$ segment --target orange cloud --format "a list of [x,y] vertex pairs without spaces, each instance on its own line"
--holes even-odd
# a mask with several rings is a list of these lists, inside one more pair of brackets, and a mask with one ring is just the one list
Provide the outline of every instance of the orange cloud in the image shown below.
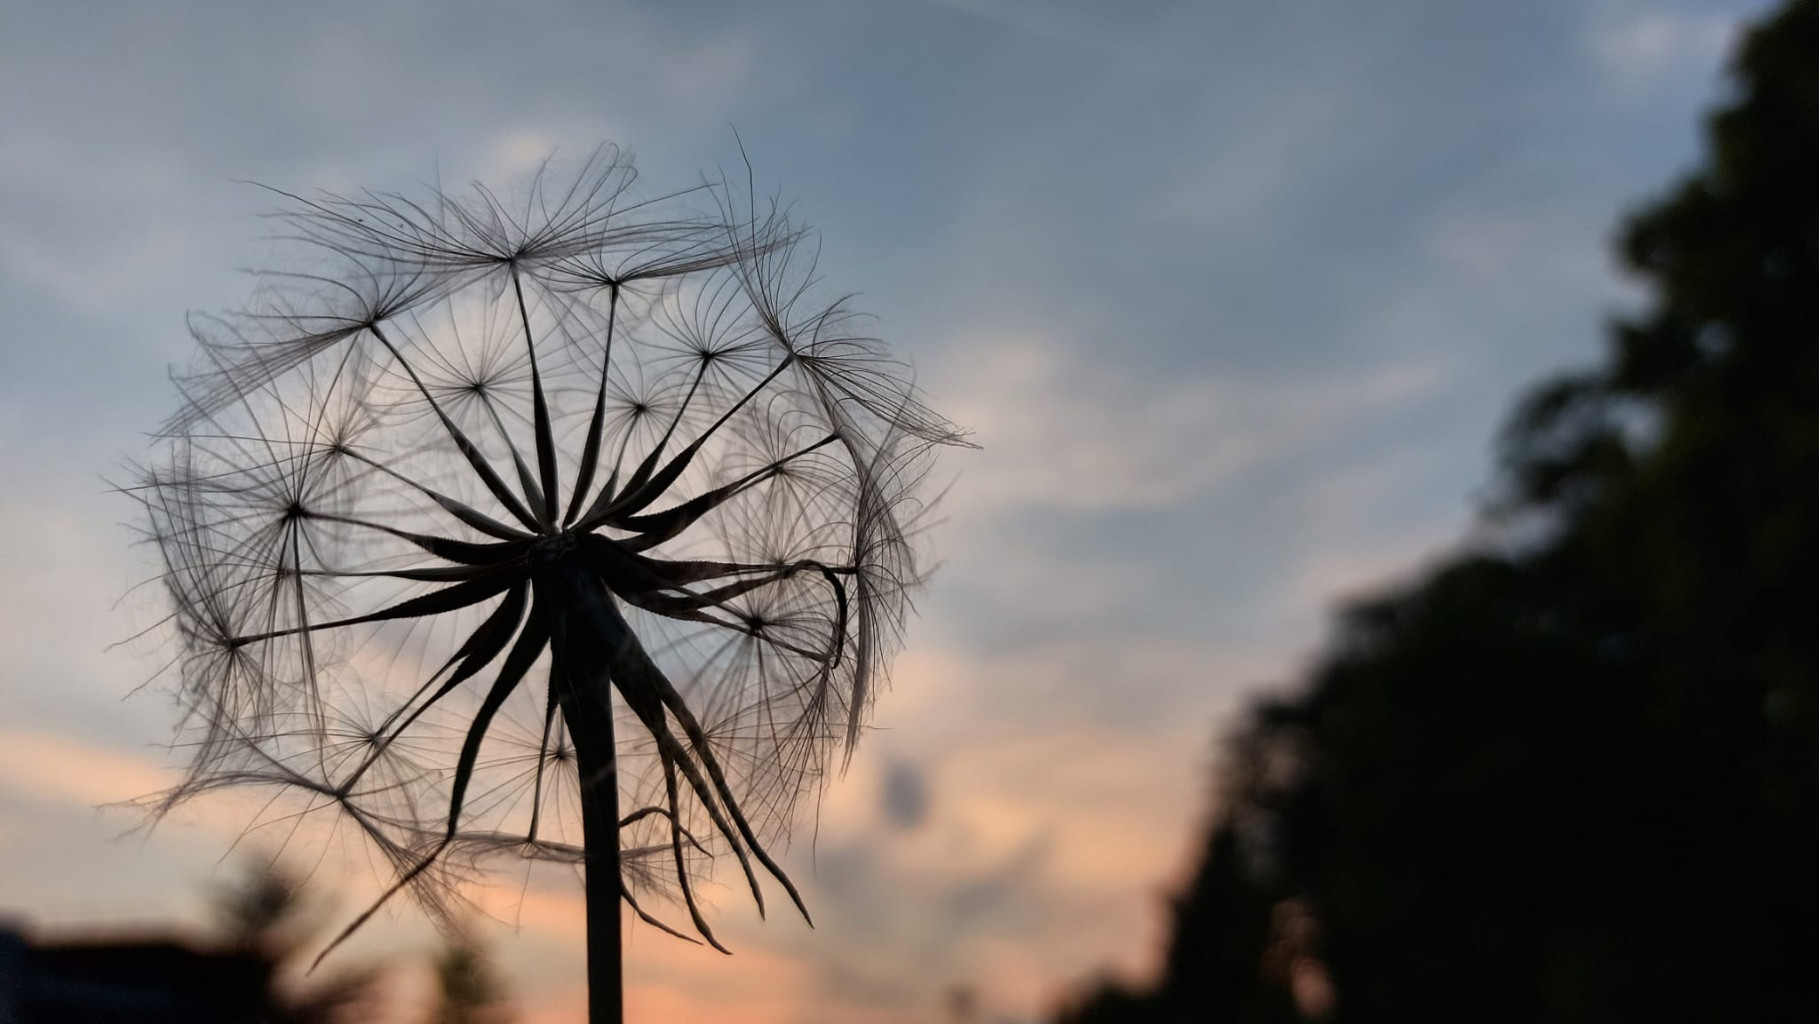
[[176,780],[172,773],[148,759],[122,753],[65,736],[40,732],[0,731],[0,784],[27,798],[47,802],[95,805],[134,799],[170,786]]

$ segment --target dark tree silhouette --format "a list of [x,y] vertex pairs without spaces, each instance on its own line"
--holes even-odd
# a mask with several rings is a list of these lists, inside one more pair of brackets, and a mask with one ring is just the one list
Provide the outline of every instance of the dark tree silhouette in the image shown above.
[[222,787],[263,786],[291,798],[283,814],[326,816],[371,843],[423,905],[451,925],[456,880],[481,862],[508,855],[586,866],[591,1020],[621,1020],[620,905],[677,936],[648,909],[653,893],[677,897],[701,940],[721,948],[699,907],[695,881],[716,854],[731,853],[761,912],[766,873],[808,914],[771,852],[836,753],[856,742],[919,578],[912,543],[923,513],[916,493],[933,447],[959,440],[842,301],[817,301],[813,240],[782,209],[719,181],[676,196],[636,198],[632,165],[609,146],[561,180],[545,168],[519,193],[289,197],[276,222],[301,251],[293,269],[267,276],[248,313],[196,320],[200,368],[178,380],[184,403],[165,428],[165,451],[136,488],[174,612],[191,769],[159,810]]
[[499,979],[492,962],[472,936],[457,935],[448,942],[435,964],[439,988],[438,1000],[432,1024],[505,1024],[512,1019],[503,984]]
[[390,963],[371,963],[327,976],[297,977],[298,970],[308,959],[311,944],[324,921],[324,908],[312,901],[302,880],[273,864],[249,860],[241,874],[215,892],[213,908],[230,951],[262,965],[267,982],[260,1005],[251,1009],[248,1024],[349,1024],[393,1019],[384,1013],[383,985]]
[[1342,1021],[1812,1021],[1819,1016],[1819,413],[1819,1],[1796,0],[1748,35],[1735,59],[1735,98],[1710,120],[1706,164],[1625,230],[1622,259],[1656,294],[1648,312],[1615,325],[1605,366],[1539,387],[1514,415],[1503,445],[1506,491],[1491,517],[1506,539],[1455,559],[1416,586],[1354,608],[1304,694],[1261,705],[1231,748],[1220,821],[1179,915],[1166,980],[1156,991],[1097,996],[1067,1018],[1078,1023],[1281,1020],[1284,995],[1332,986],[1331,1018]]

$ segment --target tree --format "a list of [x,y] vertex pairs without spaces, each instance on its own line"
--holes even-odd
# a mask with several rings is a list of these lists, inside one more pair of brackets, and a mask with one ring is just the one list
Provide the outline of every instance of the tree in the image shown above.
[[438,1001],[433,1024],[503,1024],[511,1018],[505,1003],[505,991],[484,951],[472,936],[461,935],[448,942],[435,963],[439,989]]
[[249,861],[241,875],[216,891],[213,907],[230,951],[262,965],[267,982],[261,1004],[253,1011],[250,1024],[339,1024],[385,1020],[381,987],[389,965],[380,963],[326,977],[294,978],[323,919],[310,899],[302,881],[274,864]]
[[136,489],[174,613],[191,766],[159,810],[224,787],[266,787],[363,838],[396,869],[394,884],[452,927],[456,879],[502,855],[585,866],[591,1020],[621,1020],[620,906],[680,937],[648,909],[651,894],[675,895],[702,941],[724,951],[697,905],[696,880],[716,854],[730,852],[762,913],[764,872],[808,911],[770,851],[794,819],[798,801],[857,740],[919,578],[913,543],[923,515],[917,492],[932,448],[959,440],[842,301],[817,302],[811,237],[780,208],[719,181],[676,196],[638,198],[631,163],[607,146],[562,180],[545,167],[519,194],[290,196],[277,221],[301,252],[295,268],[266,276],[247,313],[195,320],[199,368],[177,380],[183,404],[165,428],[163,452]]
[[1312,921],[1303,953],[1331,983],[1337,1021],[1819,1020],[1819,613],[1819,171],[1819,2],[1796,0],[1748,35],[1735,59],[1736,97],[1710,120],[1706,164],[1626,227],[1620,254],[1655,293],[1648,311],[1614,326],[1604,366],[1541,386],[1518,408],[1503,441],[1505,495],[1491,517],[1513,539],[1459,556],[1410,588],[1354,607],[1303,694],[1261,704],[1232,746],[1222,815],[1178,921],[1168,976],[1141,1016],[1081,1015],[1077,1021],[1262,1020],[1285,936],[1257,907],[1302,906]]

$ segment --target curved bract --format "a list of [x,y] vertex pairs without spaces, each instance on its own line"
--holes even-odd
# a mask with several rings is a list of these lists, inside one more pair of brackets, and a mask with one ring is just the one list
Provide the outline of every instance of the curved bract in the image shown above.
[[803,796],[857,737],[919,578],[911,540],[925,509],[916,496],[932,447],[961,440],[841,302],[814,302],[812,244],[781,210],[717,184],[654,200],[634,199],[631,164],[605,148],[560,183],[545,171],[517,194],[291,198],[278,219],[307,255],[297,271],[267,276],[250,312],[195,322],[201,369],[178,380],[184,400],[138,490],[182,642],[180,693],[194,761],[163,807],[224,786],[271,785],[358,826],[433,911],[450,894],[449,871],[501,854],[581,863],[581,804],[597,796],[615,811],[622,894],[642,916],[647,892],[677,896],[710,943],[691,883],[716,855],[730,853],[762,908],[761,875],[769,874],[802,904],[771,855]]

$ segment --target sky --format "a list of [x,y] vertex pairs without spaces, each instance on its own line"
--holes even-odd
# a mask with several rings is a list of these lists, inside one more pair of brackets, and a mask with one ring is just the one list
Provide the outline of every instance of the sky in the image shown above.
[[[788,850],[817,921],[759,920],[733,885],[710,894],[732,958],[634,928],[627,967],[632,1019],[741,1024],[942,1021],[953,989],[971,987],[985,1021],[1033,1022],[1100,973],[1144,978],[1208,819],[1218,739],[1256,695],[1294,686],[1343,600],[1395,582],[1467,539],[1490,484],[1497,424],[1527,383],[1598,358],[1605,322],[1643,297],[1612,265],[1608,244],[1625,211],[1664,190],[1697,156],[1699,114],[1722,95],[1724,55],[1761,0],[1225,0],[1219,3],[933,0],[753,4],[584,2],[42,5],[0,1],[0,789],[0,913],[45,929],[200,922],[208,890],[230,872],[246,808],[229,799],[147,833],[119,802],[169,784],[172,710],[144,644],[118,643],[157,619],[160,597],[120,484],[177,398],[165,370],[190,358],[185,312],[236,306],[268,249],[270,186],[297,191],[410,188],[425,181],[513,183],[549,155],[581,157],[606,140],[635,150],[645,182],[682,188],[741,159],[821,233],[823,275],[867,310],[931,399],[983,447],[946,457],[938,568],[859,754]],[[475,897],[496,919],[482,925],[527,1022],[582,1020],[581,907],[572,879],[506,873]],[[304,866],[349,908],[379,884],[367,865],[326,854]],[[427,928],[404,912],[376,924],[366,949],[427,949]]]

